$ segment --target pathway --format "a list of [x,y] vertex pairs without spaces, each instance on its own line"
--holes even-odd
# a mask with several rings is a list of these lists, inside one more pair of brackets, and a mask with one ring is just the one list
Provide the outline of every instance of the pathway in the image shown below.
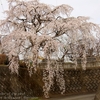
[[85,95],[82,95],[70,96],[65,97],[64,95],[64,97],[60,97],[47,99],[42,99],[45,100],[94,100],[95,94],[89,94]]

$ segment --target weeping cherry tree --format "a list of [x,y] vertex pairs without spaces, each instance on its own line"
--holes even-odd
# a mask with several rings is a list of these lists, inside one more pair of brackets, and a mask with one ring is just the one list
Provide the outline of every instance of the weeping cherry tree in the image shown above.
[[[43,77],[44,85],[43,87],[44,95],[47,99],[50,95],[48,94],[53,83],[54,76],[56,76],[56,81],[58,82],[62,95],[65,91],[65,82],[63,77],[64,75],[64,70],[62,66],[59,67],[59,62],[64,62],[66,56],[67,57],[74,63],[75,63],[75,69],[77,66],[77,60],[80,56],[81,58],[82,69],[86,69],[86,67],[88,51],[92,49],[93,51],[93,55],[95,55],[96,56],[100,54],[100,43],[99,45],[100,39],[100,29],[99,25],[89,22],[89,17],[80,16],[76,17],[70,16],[71,13],[73,9],[71,6],[64,4],[55,7],[55,6],[48,5],[43,3],[41,3],[37,0],[27,1],[12,0],[8,0],[9,6],[9,8],[6,12],[5,10],[6,16],[7,14],[6,19],[0,21],[1,41],[2,47],[2,51],[9,56],[9,69],[10,69],[12,73],[18,73],[19,63],[20,57],[21,55],[27,65],[27,69],[28,69],[30,75],[35,71],[36,71],[39,66],[38,67],[39,60],[38,60],[40,56],[45,59],[46,59],[46,63],[47,63],[44,71],[43,72]],[[51,64],[54,63],[52,67]]]

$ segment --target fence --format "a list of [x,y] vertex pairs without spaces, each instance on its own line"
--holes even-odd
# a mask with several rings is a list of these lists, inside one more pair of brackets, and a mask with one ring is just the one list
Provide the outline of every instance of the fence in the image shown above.
[[[64,77],[66,85],[66,89],[65,94],[68,95],[76,94],[89,93],[93,93],[97,91],[98,86],[100,82],[100,68],[96,67],[98,68],[87,68],[87,70],[84,70],[86,71],[80,69],[80,68],[76,70],[72,69],[67,69],[63,70],[65,71]],[[55,92],[52,92],[57,94],[61,92],[58,91],[60,91],[59,88],[55,82],[54,88],[53,86],[53,91]]]
[[[23,68],[20,68],[19,71],[19,75],[13,74],[11,74],[9,69],[8,66],[0,66],[0,97],[1,95],[5,96],[2,93],[6,93],[5,95],[8,93],[22,93],[23,98],[25,96],[29,97],[32,96],[43,96],[42,87],[44,83],[43,83],[42,79],[43,69],[40,69],[30,77],[27,70]],[[66,85],[66,89],[65,93],[66,95],[70,95],[84,93],[93,93],[97,91],[98,86],[100,82],[100,62],[96,61],[98,62],[91,62],[87,63],[87,70],[82,70],[80,66],[78,66],[76,70],[74,69],[73,64],[69,63],[62,64],[64,65],[64,73],[65,71],[64,77]],[[51,89],[50,94],[55,95],[60,93],[59,86],[58,88],[56,81]]]

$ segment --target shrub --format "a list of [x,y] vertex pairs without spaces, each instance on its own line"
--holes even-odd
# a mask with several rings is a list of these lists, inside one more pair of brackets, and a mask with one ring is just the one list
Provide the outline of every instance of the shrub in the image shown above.
[[19,63],[19,67],[24,68],[26,68],[27,67],[25,62],[22,60],[20,60]]
[[8,56],[4,54],[0,54],[0,65],[6,65],[10,62],[8,60]]

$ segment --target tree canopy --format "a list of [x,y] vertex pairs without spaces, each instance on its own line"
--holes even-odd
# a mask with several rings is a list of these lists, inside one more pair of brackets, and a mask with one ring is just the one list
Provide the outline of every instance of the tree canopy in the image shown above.
[[[86,69],[86,65],[87,61],[86,57],[89,56],[93,55],[95,56],[99,56],[100,52],[100,29],[99,25],[96,24],[89,21],[89,17],[81,16],[75,17],[71,16],[71,13],[73,9],[71,6],[64,4],[57,6],[52,6],[42,3],[41,4],[38,0],[26,1],[12,0],[8,0],[9,6],[9,10],[5,11],[7,15],[6,19],[0,21],[1,38],[2,50],[3,52],[8,55],[10,63],[9,67],[13,73],[14,72],[18,73],[19,64],[18,62],[20,58],[20,54],[23,58],[27,64],[28,69],[30,74],[32,74],[32,69],[36,70],[38,65],[39,61],[38,62],[39,57],[43,57],[47,62],[46,72],[44,72],[44,78],[45,84],[44,88],[45,96],[48,96],[48,91],[50,90],[50,86],[53,85],[52,80],[54,75],[58,75],[58,79],[57,79],[60,85],[60,88],[63,94],[65,88],[64,87],[63,73],[64,73],[62,68],[58,68],[57,72],[53,70],[53,67],[49,66],[53,59],[54,60],[59,62],[64,61],[67,56],[77,67],[77,60],[80,56],[82,60],[83,61],[81,61],[83,69]],[[49,73],[47,77],[46,75],[47,71]],[[61,71],[62,75],[59,74]],[[91,51],[91,54],[88,52]],[[62,83],[59,82],[62,81]],[[30,64],[31,61],[31,66]],[[45,88],[48,87],[47,89]]]

